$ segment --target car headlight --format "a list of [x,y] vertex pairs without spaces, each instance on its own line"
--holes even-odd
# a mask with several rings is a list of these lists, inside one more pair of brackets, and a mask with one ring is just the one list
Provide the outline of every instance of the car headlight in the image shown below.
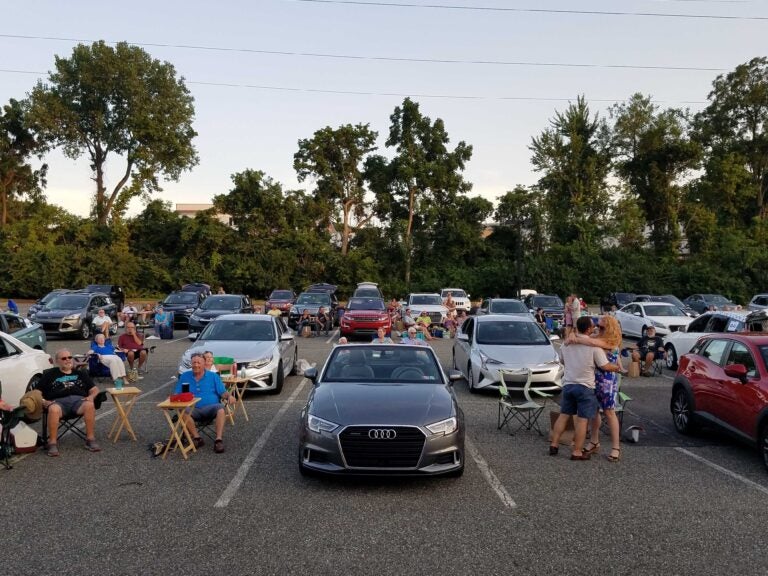
[[435,435],[447,435],[452,433],[456,430],[458,425],[456,417],[452,417],[426,426],[427,429]]
[[550,361],[538,364],[537,367],[548,369],[557,368],[560,364],[561,363],[557,360],[552,360]]
[[665,324],[655,321],[652,320],[652,325],[657,328],[660,328],[666,330],[667,328],[667,326]]
[[481,367],[486,370],[488,364],[492,364],[499,365],[504,363],[489,357],[484,352],[480,351],[479,355],[481,362]]
[[269,356],[247,363],[246,366],[248,368],[257,369],[265,366],[272,362],[273,356]]
[[325,432],[329,433],[332,432],[340,426],[335,423],[331,422],[310,414],[308,417],[308,426],[311,431],[318,433]]
[[194,312],[195,309],[191,308],[187,308],[186,310],[185,308],[185,312],[190,313]]
[[64,316],[63,321],[70,321],[68,322],[79,320],[81,317],[81,313],[76,313],[78,314],[73,314],[65,317]]

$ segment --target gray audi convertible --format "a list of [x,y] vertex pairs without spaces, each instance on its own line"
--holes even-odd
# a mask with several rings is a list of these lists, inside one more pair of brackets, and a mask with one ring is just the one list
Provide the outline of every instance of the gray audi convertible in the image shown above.
[[445,375],[433,350],[426,346],[361,344],[335,346],[320,373],[313,367],[303,373],[314,385],[301,415],[299,459],[299,468],[302,474],[385,475],[445,475],[460,476],[464,469],[464,416],[457,403],[452,384],[462,376],[456,370]]

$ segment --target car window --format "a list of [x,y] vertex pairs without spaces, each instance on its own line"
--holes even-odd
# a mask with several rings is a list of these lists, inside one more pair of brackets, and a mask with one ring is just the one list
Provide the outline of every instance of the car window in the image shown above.
[[218,320],[206,326],[198,340],[211,341],[270,341],[275,340],[275,333],[271,322],[267,321],[233,320]]
[[534,322],[499,321],[494,321],[490,322],[479,322],[477,332],[477,344],[500,345],[542,345],[549,344],[549,340],[538,324]]
[[10,314],[5,314],[5,318],[7,325],[7,333],[12,334],[26,327],[26,326],[21,318]]
[[440,369],[432,350],[401,346],[378,347],[374,346],[335,347],[321,381],[334,383],[353,382],[375,383],[385,385],[409,383],[419,383],[432,384],[442,382]]
[[473,334],[475,320],[474,318],[470,318],[466,320],[462,326],[462,328],[467,335],[470,343],[474,341],[474,332]]
[[442,298],[438,295],[415,295],[411,297],[410,306],[429,305],[433,305],[438,306],[442,305]]
[[59,295],[52,299],[46,306],[48,308],[54,310],[81,309],[86,307],[89,299],[88,296],[82,295]]
[[727,340],[713,339],[704,345],[700,353],[702,356],[717,364],[722,365],[724,353],[729,343]]
[[18,349],[9,342],[2,338],[0,338],[0,359],[9,357],[21,353]]
[[623,308],[623,312],[627,313],[628,314],[634,314],[637,310],[637,306],[635,305],[629,304],[631,305],[628,305]]
[[706,316],[700,316],[693,321],[688,326],[685,330],[686,332],[695,333],[702,332],[706,332],[707,325],[709,322],[709,316],[705,315]]
[[562,300],[556,296],[534,296],[532,300],[534,307],[556,308],[560,308],[564,307]]
[[495,314],[527,313],[528,313],[528,309],[520,302],[512,301],[494,301],[492,304],[492,308],[491,312]]
[[242,304],[242,298],[236,297],[215,295],[213,296],[209,296],[203,303],[200,308],[203,310],[237,310]]
[[377,297],[371,298],[367,297],[352,297],[347,304],[347,310],[374,310],[385,311],[384,301]]
[[740,342],[734,342],[729,353],[725,365],[742,364],[746,366],[747,370],[747,376],[754,377],[758,375],[758,373],[754,359],[747,346]]
[[663,304],[644,305],[645,316],[685,316],[685,314],[677,307],[673,305]]
[[707,331],[716,333],[720,333],[725,332],[728,322],[728,318],[716,315],[713,315],[710,320],[708,326]]
[[315,305],[328,305],[330,298],[328,294],[324,293],[302,293],[299,297],[296,303],[298,305],[314,306]]
[[168,295],[163,303],[167,305],[174,304],[185,304],[196,305],[198,301],[198,294],[194,292],[176,292]]

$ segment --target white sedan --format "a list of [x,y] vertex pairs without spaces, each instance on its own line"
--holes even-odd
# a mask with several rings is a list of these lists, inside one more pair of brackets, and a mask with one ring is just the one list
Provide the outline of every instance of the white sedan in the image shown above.
[[[457,332],[453,348],[453,367],[461,372],[467,380],[469,391],[474,392],[480,389],[498,389],[499,369],[519,370],[530,367],[532,374],[531,386],[536,389],[553,391],[560,390],[563,370],[559,357],[547,335],[530,315],[523,316],[503,315],[484,315],[467,318]],[[522,391],[525,379],[522,375],[519,379],[504,379],[509,390]]]
[[697,317],[687,326],[686,330],[672,333],[664,337],[664,345],[666,353],[666,366],[671,370],[676,370],[678,366],[678,359],[684,354],[688,354],[700,337],[710,334],[721,333],[736,333],[746,329],[745,314],[737,312],[715,311],[705,313]]
[[662,336],[685,329],[693,319],[688,316],[678,307],[671,304],[659,302],[633,302],[623,307],[615,313],[615,317],[621,323],[622,334],[637,337],[645,336],[647,328],[651,326],[655,327],[657,335]]
[[12,405],[17,406],[20,399],[28,389],[33,388],[41,376],[43,371],[52,367],[52,361],[49,354],[41,350],[31,348],[14,337],[4,333],[0,333],[0,380],[2,384],[2,399]]

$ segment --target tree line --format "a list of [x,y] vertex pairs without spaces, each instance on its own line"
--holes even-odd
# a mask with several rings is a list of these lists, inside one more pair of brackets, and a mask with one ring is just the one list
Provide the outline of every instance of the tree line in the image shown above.
[[[76,47],[69,58],[56,57],[55,70],[26,95],[3,106],[0,123],[0,293],[22,297],[35,297],[54,287],[77,286],[94,281],[119,283],[135,295],[160,295],[187,281],[204,281],[259,298],[278,286],[300,289],[316,280],[337,283],[347,295],[359,280],[378,281],[387,295],[458,285],[474,295],[512,295],[523,287],[556,294],[575,292],[593,301],[612,290],[657,293],[719,292],[742,302],[754,293],[768,289],[768,237],[766,195],[768,191],[768,58],[755,58],[714,79],[706,108],[698,112],[658,106],[649,95],[635,94],[611,107],[604,116],[592,112],[585,96],[559,111],[530,143],[532,165],[540,176],[535,186],[516,186],[493,202],[474,194],[463,173],[473,154],[472,145],[461,141],[452,146],[443,119],[426,116],[419,103],[407,98],[393,110],[384,149],[376,148],[378,134],[365,123],[322,128],[298,141],[293,160],[299,182],[308,188],[290,191],[259,168],[247,168],[231,176],[232,186],[213,197],[214,209],[192,219],[180,217],[159,197],[163,180],[175,180],[196,165],[193,99],[172,64],[155,60],[141,48],[122,43],[114,47],[98,42]],[[90,218],[80,218],[45,202],[47,166],[33,169],[32,161],[59,147],[69,158],[88,157],[95,185]],[[130,199],[144,197],[145,209],[134,217],[125,216]],[[105,186],[107,161],[116,169],[111,190]],[[216,212],[231,215],[230,226],[216,220]]]

